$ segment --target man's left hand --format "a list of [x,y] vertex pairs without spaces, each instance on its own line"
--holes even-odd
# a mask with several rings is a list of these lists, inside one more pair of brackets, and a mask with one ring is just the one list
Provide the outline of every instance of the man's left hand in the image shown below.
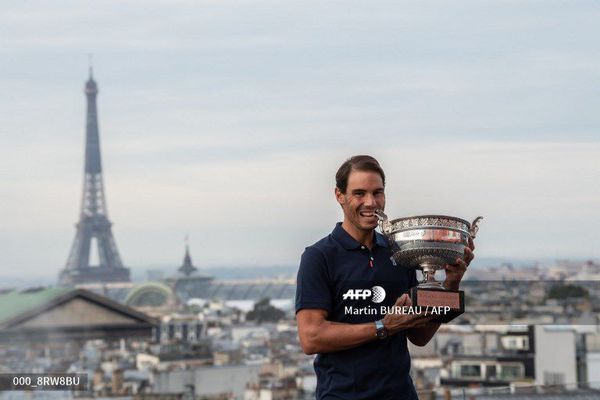
[[446,273],[446,277],[443,286],[449,289],[458,290],[459,285],[466,270],[471,261],[474,259],[474,251],[475,247],[472,238],[469,238],[468,246],[465,246],[464,253],[464,260],[461,258],[457,258],[456,264],[447,264],[445,267]]

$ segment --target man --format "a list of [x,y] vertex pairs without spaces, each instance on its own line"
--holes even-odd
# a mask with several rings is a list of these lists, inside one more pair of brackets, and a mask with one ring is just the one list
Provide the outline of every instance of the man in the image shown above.
[[[393,263],[386,238],[374,231],[379,222],[374,212],[385,207],[385,175],[377,160],[369,156],[362,155],[352,157],[342,164],[336,175],[335,196],[344,213],[344,220],[336,226],[331,234],[306,249],[302,256],[297,278],[296,313],[300,343],[305,354],[317,354],[314,365],[317,376],[316,399],[362,399],[367,400],[418,399],[410,375],[410,358],[407,348],[407,339],[417,346],[425,346],[440,326],[429,322],[431,317],[409,313],[382,313],[381,306],[410,306],[411,302],[406,293],[409,288],[417,285],[416,273]],[[465,249],[465,261],[457,259],[455,265],[447,265],[444,287],[457,289],[468,264],[473,258],[473,242]]]

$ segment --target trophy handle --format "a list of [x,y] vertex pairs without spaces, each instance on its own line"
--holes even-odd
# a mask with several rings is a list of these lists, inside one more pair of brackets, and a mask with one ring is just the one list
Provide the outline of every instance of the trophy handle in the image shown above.
[[478,217],[474,219],[471,225],[471,227],[469,231],[469,233],[472,239],[476,239],[476,235],[479,229],[478,225],[479,223],[483,218],[482,216],[478,216]]
[[382,210],[378,209],[373,212],[378,217],[378,223],[381,229],[382,233],[388,241],[389,245],[392,250],[392,259],[396,260],[395,259],[396,255],[397,255],[396,251],[399,250],[398,246],[393,239],[392,233],[393,229],[392,223],[390,223],[387,215]]
[[388,217],[383,211],[383,210],[378,209],[374,211],[374,212],[378,219],[378,222],[384,235],[389,231],[391,225],[389,221]]

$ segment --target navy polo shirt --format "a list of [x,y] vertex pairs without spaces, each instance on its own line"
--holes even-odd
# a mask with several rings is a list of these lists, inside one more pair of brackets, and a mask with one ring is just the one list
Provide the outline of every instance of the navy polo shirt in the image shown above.
[[[383,235],[375,232],[374,248],[370,250],[353,239],[338,223],[331,234],[306,249],[302,256],[297,278],[296,303],[296,312],[302,309],[323,309],[328,311],[328,321],[357,324],[375,321],[384,317],[382,307],[392,306],[398,297],[417,284],[415,271],[395,265],[392,261],[387,241]],[[318,354],[314,363],[317,379],[316,399],[354,399],[359,400],[418,399],[409,371],[411,362],[405,332],[400,332],[384,340],[376,340],[348,350]]]

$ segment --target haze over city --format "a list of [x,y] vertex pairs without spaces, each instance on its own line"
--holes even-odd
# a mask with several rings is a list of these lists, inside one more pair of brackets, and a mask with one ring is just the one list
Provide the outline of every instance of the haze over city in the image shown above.
[[10,4],[0,14],[3,95],[0,99],[0,178],[2,182],[1,273],[56,275],[65,263],[80,208],[85,124],[84,82],[88,77],[88,53],[93,53],[94,76],[99,86],[98,105],[101,146],[109,216],[123,261],[127,266],[176,265],[183,255],[183,238],[188,233],[196,266],[296,265],[303,248],[328,233],[342,214],[333,197],[334,173],[345,157],[366,152],[378,158],[387,174],[387,214],[393,216],[438,213],[470,219],[483,214],[476,250],[481,257],[530,258],[600,258],[595,231],[600,221],[600,144],[598,136],[600,96],[598,91],[600,56],[596,42],[600,9],[595,2],[581,2],[565,8],[562,2],[526,3],[519,2],[432,4],[372,2],[354,3],[204,2],[153,2],[104,3]]

